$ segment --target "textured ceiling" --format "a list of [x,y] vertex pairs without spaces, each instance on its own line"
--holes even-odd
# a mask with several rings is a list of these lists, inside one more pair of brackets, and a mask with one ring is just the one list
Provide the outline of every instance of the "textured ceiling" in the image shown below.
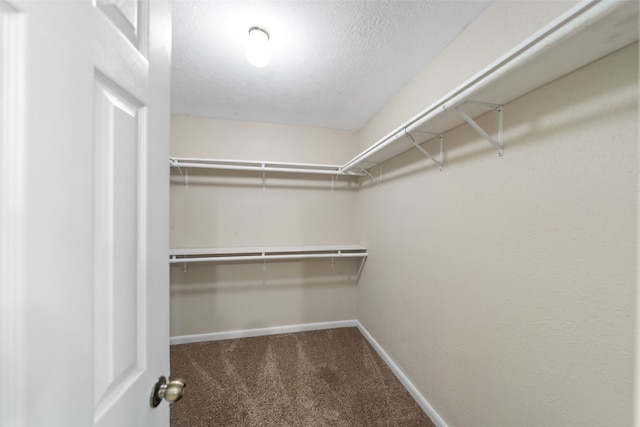
[[[356,1],[311,0],[285,1],[183,1],[173,2],[172,114],[178,115],[302,125],[341,129],[358,130],[394,95],[488,6],[490,0]],[[248,28],[258,24],[269,29],[273,56],[270,64],[264,68],[255,68],[248,63],[244,55],[244,43]]]

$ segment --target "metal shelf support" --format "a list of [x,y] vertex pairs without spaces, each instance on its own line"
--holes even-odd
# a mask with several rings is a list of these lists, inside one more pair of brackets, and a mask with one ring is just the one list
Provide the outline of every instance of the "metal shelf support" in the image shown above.
[[182,172],[182,168],[180,167],[179,163],[174,160],[175,159],[170,158],[170,166],[172,167],[176,167],[180,175],[184,178],[185,186],[187,188],[189,187],[188,174],[188,168],[185,168],[185,173]]
[[504,106],[500,105],[473,101],[466,101],[465,104],[471,104],[485,106],[497,110],[498,116],[498,136],[496,140],[492,137],[474,120],[458,106],[454,107],[454,108],[465,121],[495,148],[499,156],[503,156],[504,152],[503,127],[503,114]]
[[359,166],[358,166],[364,174],[365,174],[371,179],[373,183],[379,183],[374,176],[365,169],[363,167]]
[[424,149],[420,144],[416,142],[413,136],[405,129],[405,133],[409,138],[413,145],[427,157],[439,166],[441,172],[444,170],[444,163],[443,140],[443,135],[429,132],[421,131],[414,131],[414,133],[420,133],[438,136],[439,140],[439,149],[440,151],[437,159]]

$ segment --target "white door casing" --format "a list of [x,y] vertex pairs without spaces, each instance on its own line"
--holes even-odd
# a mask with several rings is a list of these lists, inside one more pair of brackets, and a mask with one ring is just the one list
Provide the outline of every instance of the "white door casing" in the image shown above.
[[23,93],[19,78],[23,73],[23,62],[20,54],[23,43],[22,30],[23,22],[17,10],[4,0],[0,0],[0,426],[18,426],[18,420],[25,412],[23,394],[14,392],[13,388],[23,383],[24,367],[19,363],[24,357],[22,308],[23,304],[23,294],[21,286],[9,285],[23,283],[20,275],[25,269],[19,264],[24,258],[22,248],[23,223],[21,216],[23,201],[21,192],[9,190],[22,187],[21,177],[24,165],[22,151],[24,145],[21,130]]
[[2,120],[13,116],[13,133],[2,132],[2,161],[2,296],[9,295],[14,311],[2,315],[3,377],[2,400],[10,394],[16,405],[1,419],[6,426],[168,426],[167,403],[151,410],[148,395],[158,375],[169,375],[168,342],[168,163],[170,38],[170,3],[162,1],[3,1],[3,19],[12,14],[21,36],[8,51],[17,51],[14,69],[22,64],[24,72],[7,79],[3,48],[2,69],[2,94],[21,88],[21,96],[2,100]]

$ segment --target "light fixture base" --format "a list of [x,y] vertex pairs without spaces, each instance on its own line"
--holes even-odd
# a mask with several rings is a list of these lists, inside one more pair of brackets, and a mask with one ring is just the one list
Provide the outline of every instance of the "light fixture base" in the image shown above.
[[245,54],[248,61],[255,67],[261,68],[267,65],[271,59],[271,49],[269,45],[270,35],[268,30],[264,27],[258,25],[254,25],[249,28],[247,41],[245,47]]

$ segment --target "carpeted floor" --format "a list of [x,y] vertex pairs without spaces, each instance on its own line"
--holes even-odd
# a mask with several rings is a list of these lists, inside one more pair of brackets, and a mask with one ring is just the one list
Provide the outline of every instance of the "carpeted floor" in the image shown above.
[[387,366],[356,328],[341,328],[336,329],[171,346],[171,373],[173,378],[183,378],[187,385],[184,399],[171,406],[171,427],[223,426],[254,427],[286,426],[305,427],[328,426],[345,427],[358,426],[435,427]]

